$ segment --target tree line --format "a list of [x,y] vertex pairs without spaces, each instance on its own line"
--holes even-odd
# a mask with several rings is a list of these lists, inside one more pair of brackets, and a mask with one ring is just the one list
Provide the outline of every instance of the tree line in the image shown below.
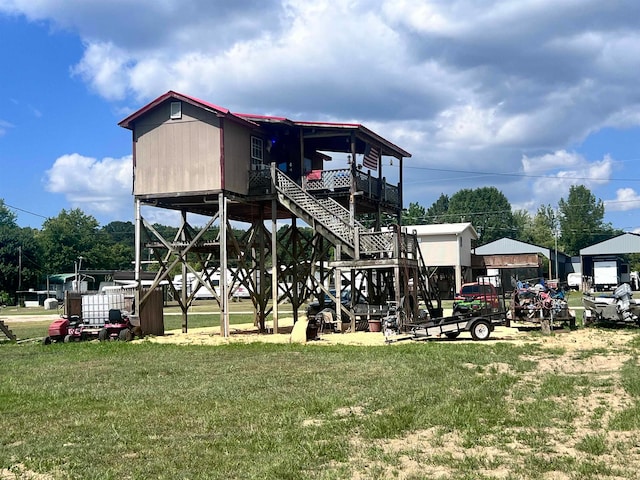
[[429,207],[425,208],[416,203],[411,203],[403,215],[402,224],[407,225],[432,224],[466,222],[472,223],[479,236],[477,247],[502,238],[509,238],[536,245],[561,251],[569,255],[578,255],[581,249],[623,233],[604,221],[605,210],[604,201],[597,199],[589,189],[582,185],[571,186],[567,198],[561,198],[556,209],[549,204],[540,205],[534,215],[523,209],[513,210],[505,195],[494,187],[461,190],[450,197],[443,194]]
[[[402,213],[402,224],[407,225],[471,222],[479,234],[478,246],[506,237],[548,248],[555,248],[569,255],[577,255],[580,249],[622,233],[604,221],[605,208],[602,200],[598,199],[583,185],[571,186],[567,199],[562,198],[555,209],[550,205],[540,205],[534,215],[525,210],[513,210],[503,193],[494,187],[461,190],[451,196],[443,194],[428,208],[412,202]],[[10,302],[17,290],[43,286],[47,275],[73,272],[75,263],[82,256],[84,269],[103,270],[132,270],[134,257],[135,227],[132,222],[115,221],[103,226],[92,216],[79,209],[63,210],[55,217],[47,219],[40,229],[18,226],[16,215],[0,200],[0,302]],[[174,238],[178,228],[156,224],[154,228],[166,238]],[[300,228],[301,234],[311,238],[314,232],[309,228]],[[280,258],[286,262],[290,254],[284,250]],[[286,235],[286,228],[278,231],[278,236]],[[144,251],[143,256],[150,256],[150,252]]]

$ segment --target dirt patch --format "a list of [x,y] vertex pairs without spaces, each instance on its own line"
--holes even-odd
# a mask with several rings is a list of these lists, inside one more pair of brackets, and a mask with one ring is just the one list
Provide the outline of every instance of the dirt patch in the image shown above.
[[16,479],[25,480],[52,480],[56,477],[48,474],[42,474],[35,472],[26,469],[24,465],[20,464],[16,464],[10,469],[0,469],[0,480],[18,480]]
[[[395,478],[400,479],[423,478],[446,479],[460,477],[459,465],[477,464],[476,473],[483,478],[507,479],[522,474],[521,478],[527,478],[528,464],[533,458],[550,466],[558,465],[558,469],[545,472],[542,478],[550,480],[575,478],[575,472],[567,474],[562,466],[568,462],[582,465],[598,463],[612,468],[612,475],[596,478],[640,478],[640,431],[615,431],[608,428],[610,420],[617,414],[633,406],[635,401],[622,387],[620,369],[633,357],[627,345],[638,334],[634,331],[585,329],[553,334],[545,338],[537,332],[520,332],[514,329],[498,329],[487,343],[507,341],[514,344],[536,344],[542,347],[542,354],[525,358],[535,363],[537,367],[521,376],[514,390],[523,386],[533,389],[538,388],[549,375],[585,376],[590,379],[588,388],[577,386],[580,394],[570,397],[571,406],[577,414],[562,422],[562,427],[509,427],[497,434],[484,435],[473,445],[458,432],[446,430],[440,427],[411,432],[400,438],[378,440],[366,443],[360,438],[353,438],[349,463],[354,471],[351,478]],[[510,365],[495,362],[481,368],[472,364],[464,365],[481,376],[498,373],[509,373]],[[505,400],[514,407],[532,401],[526,398],[516,399],[510,396]],[[453,347],[456,343],[473,341],[469,338],[459,338],[455,340],[441,339]],[[602,450],[594,454],[588,449],[591,444],[602,445]],[[525,408],[538,408],[534,403]],[[560,403],[569,401],[558,397]],[[373,449],[384,453],[371,453]],[[392,462],[382,460],[392,458]]]
[[[633,331],[595,329],[559,330],[546,337],[536,331],[521,331],[516,328],[497,327],[491,334],[489,339],[480,343],[489,344],[499,342],[507,342],[514,345],[535,344],[547,349],[566,352],[570,356],[581,355],[577,352],[600,350],[604,352],[615,352],[625,348],[626,344],[636,336]],[[193,328],[184,333],[180,330],[167,331],[164,336],[148,336],[142,341],[191,345],[216,345],[236,342],[241,343],[261,342],[268,343],[290,343],[293,317],[280,318],[278,333],[261,333],[254,324],[238,324],[230,326],[230,335],[226,338],[221,335],[220,327]],[[392,343],[387,344],[383,332],[370,332],[358,331],[341,333],[319,332],[317,339],[308,341],[307,345],[333,345],[337,344],[352,345],[382,346],[406,343],[408,335],[391,336]],[[469,332],[463,332],[457,339],[449,339],[444,336],[431,338],[426,341],[436,341],[453,345],[473,341]],[[606,363],[608,355],[601,358],[594,357],[585,364],[564,363],[580,368],[592,368],[599,362]],[[557,363],[547,363],[546,368],[550,369],[558,367]],[[609,357],[609,361],[620,362],[620,358],[616,353],[616,361]],[[272,326],[269,322],[267,329],[272,332]]]
[[[216,345],[232,343],[249,343],[253,342],[276,343],[290,343],[293,324],[293,317],[279,319],[278,333],[272,333],[273,329],[271,323],[267,324],[267,328],[270,333],[260,333],[257,327],[252,324],[238,324],[230,326],[230,335],[226,338],[221,335],[220,327],[210,327],[189,329],[187,334],[179,330],[166,331],[164,336],[150,336],[141,341],[190,345]],[[307,345],[332,345],[341,344],[348,345],[381,346],[404,343],[409,335],[400,335],[391,337],[392,342],[388,345],[382,332],[374,332],[358,331],[341,333],[319,332],[316,339],[308,341]],[[531,334],[519,331],[515,328],[497,327],[485,343],[504,341],[519,341],[524,342],[531,338]],[[449,339],[444,336],[440,337],[434,337],[428,341],[440,341],[454,344],[456,343],[473,341],[469,333],[462,333],[457,339]]]
[[55,313],[45,314],[30,315],[26,314],[22,315],[15,315],[3,317],[0,314],[0,319],[3,320],[5,324],[10,326],[13,323],[40,322],[51,322],[60,318],[61,318],[59,314]]

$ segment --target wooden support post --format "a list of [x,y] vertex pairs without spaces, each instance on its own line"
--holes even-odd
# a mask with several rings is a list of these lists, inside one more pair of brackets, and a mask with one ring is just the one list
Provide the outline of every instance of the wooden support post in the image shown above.
[[351,328],[352,332],[355,332],[357,328],[356,321],[356,317],[354,313],[357,300],[360,297],[359,284],[357,289],[356,286],[356,271],[353,267],[350,270],[350,283],[351,299],[349,313],[350,311],[350,320]]
[[135,241],[135,269],[134,276],[136,287],[134,297],[134,309],[133,314],[140,316],[139,310],[141,306],[140,304],[142,288],[141,277],[141,250],[142,246],[141,233],[141,204],[139,199],[135,199],[135,204],[134,214],[135,222]]
[[259,283],[260,301],[259,326],[260,332],[265,332],[265,313],[267,301],[266,295],[267,291],[266,259],[266,254],[265,250],[266,246],[265,241],[266,232],[264,226],[264,208],[261,209],[261,215],[259,245],[259,266],[258,273],[260,277]]
[[229,292],[227,277],[228,267],[227,244],[228,225],[227,224],[227,199],[222,191],[219,195],[220,225],[220,318],[221,337],[229,338],[229,312],[228,308]]
[[[181,295],[182,325],[182,332],[187,334],[188,328],[188,318],[187,295],[187,291],[189,283],[187,280],[187,261],[186,256],[180,260],[182,260],[182,286]],[[187,220],[186,216],[187,214],[185,210],[182,210],[181,212],[182,224],[181,240],[186,243],[186,235],[185,228]]]
[[292,304],[294,308],[293,316],[295,324],[298,320],[298,308],[300,305],[300,290],[298,282],[298,265],[299,267],[298,258],[298,234],[296,217],[292,215],[291,224],[292,230],[290,239],[292,256],[294,260],[292,267],[293,278],[292,287]]
[[550,321],[548,318],[545,318],[541,319],[541,333],[544,335],[550,335],[551,333]]
[[272,216],[271,239],[272,273],[272,306],[273,328],[273,334],[278,333],[278,270],[279,268],[277,252],[277,199],[272,199]]

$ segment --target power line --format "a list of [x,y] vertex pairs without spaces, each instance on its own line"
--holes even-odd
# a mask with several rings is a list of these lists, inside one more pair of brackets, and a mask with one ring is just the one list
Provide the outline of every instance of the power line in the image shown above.
[[3,201],[4,206],[5,206],[14,210],[15,210],[45,219],[49,219],[50,217],[45,216],[19,207],[13,206],[4,202]]
[[592,180],[623,181],[640,182],[640,178],[617,178],[601,179],[590,177],[572,177],[566,176],[560,177],[552,175],[537,175],[521,173],[510,173],[492,172],[474,171],[425,167],[409,166],[405,166],[406,169],[425,170],[452,173],[457,173],[484,176],[502,176],[513,177],[532,178],[555,179],[578,180]]

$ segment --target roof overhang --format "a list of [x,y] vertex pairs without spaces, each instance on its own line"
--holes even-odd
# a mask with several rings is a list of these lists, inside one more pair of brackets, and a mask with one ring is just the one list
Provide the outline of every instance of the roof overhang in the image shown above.
[[412,157],[410,153],[396,145],[369,129],[360,124],[354,123],[299,121],[292,120],[282,117],[235,113],[236,115],[252,122],[266,126],[277,126],[298,128],[302,130],[302,135],[306,142],[314,144],[314,149],[337,152],[351,153],[351,144],[350,140],[352,136],[356,139],[356,153],[360,154],[364,153],[367,144],[380,146],[382,156],[392,156],[398,158],[407,158]]
[[140,109],[130,115],[118,123],[119,126],[132,130],[135,121],[168,100],[175,100],[185,102],[208,111],[219,117],[230,119],[236,122],[244,124],[255,129],[258,125],[245,118],[243,118],[232,113],[226,108],[186,95],[172,91],[168,91]]

